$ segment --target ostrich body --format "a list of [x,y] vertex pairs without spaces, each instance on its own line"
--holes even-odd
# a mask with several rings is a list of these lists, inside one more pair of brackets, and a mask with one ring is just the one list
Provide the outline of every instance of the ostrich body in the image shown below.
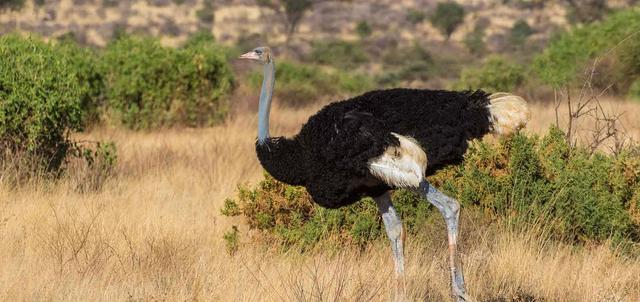
[[445,166],[461,162],[471,140],[492,132],[503,135],[515,131],[526,123],[529,114],[526,103],[519,97],[507,93],[488,94],[482,91],[460,92],[438,90],[402,89],[376,90],[345,100],[329,104],[310,118],[297,135],[291,138],[269,136],[269,112],[275,79],[275,63],[269,47],[259,47],[240,57],[264,63],[264,78],[260,96],[258,136],[256,150],[261,164],[274,178],[287,184],[304,186],[315,202],[324,207],[337,208],[351,204],[366,196],[375,198],[392,248],[399,288],[404,291],[403,279],[404,269],[403,244],[404,232],[400,218],[393,207],[390,197],[390,191],[397,188],[408,188],[423,196],[439,210],[445,219],[448,233],[450,266],[453,296],[459,301],[471,301],[465,291],[463,276],[457,253],[457,237],[460,205],[456,200],[445,195],[429,184],[425,177]]

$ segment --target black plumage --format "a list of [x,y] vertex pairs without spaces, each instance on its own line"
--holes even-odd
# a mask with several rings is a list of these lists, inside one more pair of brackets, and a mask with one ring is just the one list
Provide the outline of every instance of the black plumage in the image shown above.
[[305,186],[316,202],[324,207],[335,208],[351,204],[364,196],[378,196],[391,188],[385,183],[371,175],[368,169],[369,160],[381,155],[387,147],[399,145],[399,141],[392,133],[414,138],[427,154],[428,162],[426,169],[427,176],[445,165],[460,163],[467,149],[469,140],[481,137],[490,131],[491,127],[488,94],[480,90],[460,92],[435,90],[405,89],[374,90],[356,97],[327,105],[309,119],[298,134],[291,138],[274,137],[256,145],[257,154],[262,165],[273,177],[288,184]]

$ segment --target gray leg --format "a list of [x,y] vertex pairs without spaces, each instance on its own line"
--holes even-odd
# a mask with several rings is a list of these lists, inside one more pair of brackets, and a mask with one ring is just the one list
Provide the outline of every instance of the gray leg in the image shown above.
[[405,235],[401,220],[393,207],[391,199],[390,192],[386,192],[386,193],[373,199],[377,204],[384,223],[386,232],[391,243],[392,250],[395,264],[396,280],[396,300],[403,300],[405,295],[404,268],[404,260],[403,243]]
[[447,226],[449,247],[449,258],[452,283],[452,292],[457,301],[472,301],[472,299],[466,294],[462,269],[457,252],[457,242],[459,219],[459,213],[460,205],[456,200],[447,196],[432,186],[424,179],[419,185],[418,192],[422,195],[441,212],[445,220]]

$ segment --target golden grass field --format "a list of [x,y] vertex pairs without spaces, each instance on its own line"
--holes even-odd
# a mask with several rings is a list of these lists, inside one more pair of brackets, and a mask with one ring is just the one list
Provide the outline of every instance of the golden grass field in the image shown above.
[[[238,183],[259,181],[262,171],[254,155],[256,114],[243,110],[236,113],[222,125],[206,129],[174,129],[146,133],[103,128],[81,136],[93,139],[116,141],[118,149],[118,162],[113,175],[98,192],[80,193],[75,187],[84,180],[82,168],[71,168],[70,175],[55,183],[37,181],[14,189],[3,183],[0,192],[0,301],[362,301],[389,301],[393,294],[393,264],[387,243],[375,244],[364,251],[349,250],[306,254],[282,253],[252,244],[241,219],[222,217],[219,210],[225,197],[232,196]],[[525,233],[494,227],[475,220],[463,211],[461,244],[464,269],[470,294],[481,301],[609,301],[640,301],[640,260],[621,257],[607,245],[575,247],[544,240],[544,226],[540,225]],[[449,292],[445,224],[440,223],[425,231],[429,235],[407,242],[407,287],[411,300],[449,301]],[[319,106],[297,110],[277,107],[273,109],[272,134],[292,134]],[[621,112],[628,132],[635,138],[640,137],[640,105],[606,100],[605,107]],[[534,104],[531,124],[526,131],[543,132],[555,119],[552,105]],[[225,250],[222,234],[233,225],[241,225],[241,247],[233,258]]]

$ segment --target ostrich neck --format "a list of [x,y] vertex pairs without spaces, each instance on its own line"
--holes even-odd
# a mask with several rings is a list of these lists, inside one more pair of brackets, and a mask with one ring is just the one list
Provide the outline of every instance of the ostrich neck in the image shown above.
[[275,82],[275,64],[273,60],[271,60],[264,65],[264,73],[263,82],[260,95],[259,105],[259,109],[258,132],[258,143],[262,144],[270,137],[269,130],[270,107],[271,107],[272,96]]

